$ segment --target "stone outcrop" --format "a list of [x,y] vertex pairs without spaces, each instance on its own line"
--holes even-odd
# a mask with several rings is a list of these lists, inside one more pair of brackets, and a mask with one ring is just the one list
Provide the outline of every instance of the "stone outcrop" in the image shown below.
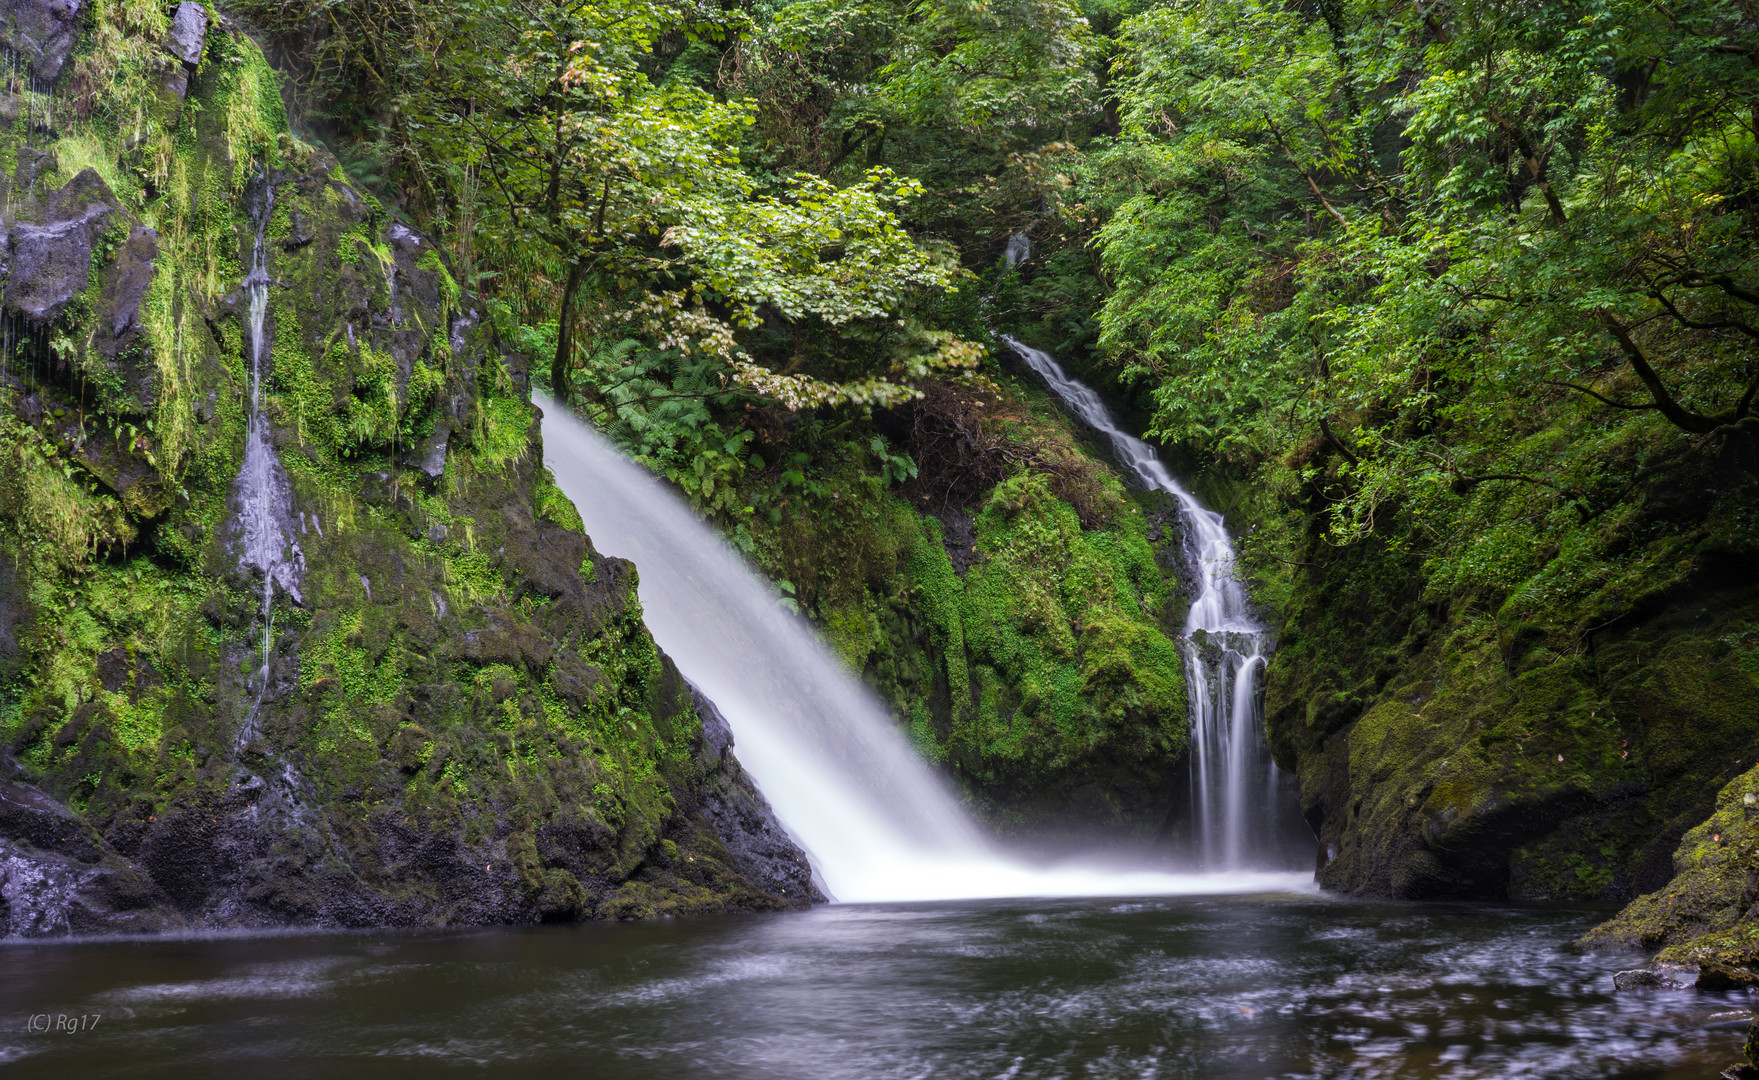
[[184,928],[186,924],[151,877],[138,866],[118,855],[88,824],[39,789],[18,779],[20,770],[11,757],[0,752],[0,936],[26,937],[159,932]]
[[729,864],[753,884],[769,894],[822,901],[824,897],[801,850],[776,817],[767,800],[732,755],[733,733],[718,707],[691,688],[703,726],[703,755],[714,769],[712,782],[704,786],[700,801],[700,814],[728,850]]
[[82,0],[3,0],[0,4],[0,45],[25,61],[38,84],[47,84],[56,80],[79,40]]
[[[4,306],[40,328],[54,322],[73,299],[88,287],[92,265],[93,247],[119,216],[115,196],[94,170],[86,169],[39,201],[22,191],[5,232],[6,260]],[[151,271],[134,271],[138,286],[131,290],[134,304],[112,322],[131,322]],[[18,174],[28,171],[22,150]]]
[[177,6],[173,16],[170,31],[164,43],[165,50],[192,71],[199,65],[204,50],[209,21],[205,10],[202,5],[191,0],[185,0]]
[[1641,509],[1607,528],[1606,544],[1623,560],[1572,593],[1548,578],[1520,603],[1477,591],[1468,579],[1450,595],[1425,584],[1423,553],[1364,544],[1336,550],[1316,538],[1301,569],[1267,678],[1266,725],[1276,757],[1299,776],[1303,812],[1321,840],[1319,883],[1352,894],[1398,897],[1628,901],[1666,886],[1676,872],[1674,849],[1716,809],[1717,792],[1759,761],[1759,551],[1739,474],[1722,471],[1714,460],[1693,460],[1654,477]]

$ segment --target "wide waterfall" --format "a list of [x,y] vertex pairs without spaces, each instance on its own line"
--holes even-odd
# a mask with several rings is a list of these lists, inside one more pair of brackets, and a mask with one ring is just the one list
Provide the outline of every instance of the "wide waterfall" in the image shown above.
[[1201,866],[1220,870],[1287,861],[1289,796],[1263,741],[1259,680],[1266,658],[1267,633],[1252,615],[1246,592],[1235,574],[1235,553],[1221,515],[1207,509],[1181,486],[1148,444],[1124,431],[1096,392],[1068,375],[1053,357],[1004,335],[1002,339],[1034,370],[1077,418],[1107,438],[1120,465],[1148,490],[1164,492],[1177,501],[1184,523],[1183,554],[1197,590],[1186,617],[1183,649],[1191,710],[1190,841]]
[[726,716],[734,733],[734,751],[809,856],[829,895],[842,902],[1018,896],[1147,895],[1298,887],[1305,875],[1240,871],[1206,874],[1068,864],[1040,865],[1001,848],[972,821],[943,780],[914,753],[883,706],[834,656],[804,619],[783,609],[774,590],[678,497],[560,405],[534,393],[544,412],[545,461],[579,512],[596,548],[636,562],[643,613],[653,636],[684,673]]

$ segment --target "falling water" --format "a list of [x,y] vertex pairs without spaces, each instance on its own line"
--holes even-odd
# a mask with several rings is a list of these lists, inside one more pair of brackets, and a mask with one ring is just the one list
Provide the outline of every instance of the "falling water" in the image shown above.
[[1295,887],[1304,879],[1299,875],[1252,873],[1203,875],[1071,865],[1039,866],[1000,848],[972,822],[941,778],[914,753],[880,702],[845,669],[804,620],[782,609],[773,590],[672,492],[554,401],[534,394],[543,409],[544,460],[579,511],[595,547],[637,563],[644,617],[657,642],[730,720],[737,754],[808,855],[828,892],[842,902],[1045,895],[1144,895]]
[[254,737],[257,713],[268,682],[273,633],[273,600],[276,587],[300,601],[299,581],[304,565],[303,554],[293,536],[291,517],[292,492],[290,483],[270,441],[269,427],[262,413],[262,383],[270,352],[264,337],[271,279],[267,267],[264,232],[273,212],[273,183],[266,175],[259,180],[259,193],[251,209],[255,232],[251,267],[243,282],[248,308],[247,358],[248,364],[248,414],[243,464],[234,486],[236,518],[234,545],[242,572],[260,574],[262,642],[255,701],[237,740],[241,747]]
[[1069,376],[1052,356],[1003,335],[1002,339],[1038,373],[1074,415],[1107,438],[1119,463],[1147,489],[1169,494],[1178,503],[1185,523],[1183,553],[1198,590],[1186,618],[1183,648],[1191,712],[1191,840],[1204,867],[1226,870],[1278,861],[1287,845],[1283,825],[1290,809],[1283,781],[1263,742],[1259,682],[1266,658],[1266,632],[1252,614],[1247,595],[1235,573],[1235,554],[1221,515],[1206,509],[1177,482],[1149,445],[1124,431],[1095,391]]

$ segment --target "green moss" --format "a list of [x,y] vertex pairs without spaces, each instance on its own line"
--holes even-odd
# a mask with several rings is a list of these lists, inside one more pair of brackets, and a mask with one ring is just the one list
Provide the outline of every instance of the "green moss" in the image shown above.
[[[944,765],[997,821],[1011,828],[1088,827],[1150,831],[1162,823],[1186,741],[1187,707],[1180,645],[1169,628],[1179,604],[1176,583],[1161,567],[1145,513],[1110,473],[1093,463],[1097,501],[1116,507],[1098,527],[1087,529],[1045,473],[1020,474],[997,485],[976,509],[973,549],[958,553],[962,576],[947,549],[943,522],[918,512],[861,469],[867,453],[831,454],[822,472],[807,465],[797,491],[774,508],[774,525],[753,515],[750,545],[774,576],[790,583],[799,606],[816,621],[839,656],[893,705],[901,725],[924,756]],[[1060,459],[1083,460],[1063,417],[1056,409],[1017,390],[1000,407],[1029,419],[1031,437]],[[850,447],[866,451],[860,435]]]
[[[530,409],[478,334],[455,354],[445,326],[463,297],[437,257],[423,256],[394,329],[359,314],[389,310],[383,208],[322,180],[335,166],[287,134],[277,78],[250,40],[219,25],[180,111],[148,90],[166,15],[161,4],[110,0],[94,5],[80,71],[110,73],[89,117],[58,101],[60,170],[95,167],[123,203],[115,233],[99,244],[90,287],[44,340],[83,382],[40,363],[28,373],[50,419],[32,426],[13,408],[0,409],[0,589],[19,630],[18,656],[0,665],[0,730],[38,783],[81,808],[99,832],[134,829],[225,801],[241,766],[266,776],[291,767],[329,834],[316,861],[392,903],[440,921],[461,917],[436,903],[437,882],[385,856],[388,835],[460,850],[465,867],[498,867],[482,887],[519,890],[503,909],[550,917],[584,917],[657,852],[662,863],[708,858],[681,818],[705,772],[694,753],[700,727],[683,682],[647,636],[631,587],[562,598],[532,592],[527,567],[541,558],[531,518],[579,530],[579,516],[532,457]],[[266,225],[273,338],[264,409],[290,481],[304,568],[299,604],[277,591],[265,624],[257,583],[239,573],[228,539],[246,424],[244,319],[236,299],[254,237],[251,196],[274,175],[276,211]],[[145,341],[112,363],[95,351],[105,272],[135,220],[158,231],[158,255],[139,317]],[[302,836],[288,833],[253,871],[269,884],[251,895],[265,919],[315,917]],[[676,875],[644,884],[652,911],[773,903],[742,882],[713,885]],[[402,463],[413,444],[434,432],[442,399],[473,413],[438,481]],[[150,469],[154,485],[116,494],[119,459]],[[109,57],[91,47],[108,33],[129,38]],[[561,832],[579,841],[565,854],[537,839]],[[257,700],[266,630],[271,689]],[[441,303],[427,304],[421,275],[433,275]],[[257,737],[235,752],[248,714]],[[516,884],[493,879],[511,864]]]
[[[556,484],[549,468],[540,466],[536,471],[533,489],[533,505],[538,517],[574,531],[585,531],[577,509]],[[587,573],[589,568],[583,568],[583,574]]]
[[473,438],[475,467],[483,471],[498,471],[521,458],[528,452],[531,414],[527,405],[516,397],[488,397],[480,403],[479,422]]
[[1744,919],[1755,898],[1753,892],[1754,871],[1759,868],[1759,768],[1750,768],[1718,791],[1714,811],[1709,818],[1685,834],[1673,856],[1674,878],[1662,888],[1631,903],[1618,916],[1588,933],[1583,942],[1592,946],[1654,949],[1665,946],[1659,960],[1686,963],[1759,964],[1759,928]]

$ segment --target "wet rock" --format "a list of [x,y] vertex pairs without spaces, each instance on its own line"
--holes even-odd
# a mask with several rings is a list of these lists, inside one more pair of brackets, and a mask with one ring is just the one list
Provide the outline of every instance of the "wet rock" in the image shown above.
[[141,302],[152,279],[157,252],[157,232],[145,226],[135,225],[118,258],[115,271],[105,297],[106,319],[112,351],[129,332],[139,327],[139,310]]
[[23,314],[39,327],[53,322],[72,299],[84,291],[89,283],[93,246],[113,214],[114,197],[93,170],[86,169],[50,198],[48,224],[17,224],[9,234],[11,267],[5,293],[5,305]]
[[1614,989],[1622,991],[1643,988],[1655,988],[1667,985],[1659,973],[1649,969],[1631,969],[1615,973],[1613,977]]
[[[10,680],[16,677],[23,658],[20,647],[20,636],[27,624],[28,612],[26,598],[15,566],[0,558],[0,679]],[[9,778],[8,773],[0,770],[0,780]],[[0,754],[0,765],[11,761]]]
[[747,881],[770,894],[799,904],[821,902],[826,898],[815,882],[807,856],[781,824],[767,800],[731,754],[732,738],[731,727],[716,706],[692,687],[691,692],[703,724],[703,747],[705,759],[715,762],[715,771],[701,799],[700,814],[711,826],[728,853],[730,863]]
[[171,27],[163,46],[167,52],[191,69],[198,65],[203,53],[209,20],[203,6],[190,0],[184,0],[177,8],[172,19]]
[[1751,1010],[1732,1010],[1713,1013],[1705,1018],[1702,1026],[1708,1030],[1749,1030],[1756,1018]]
[[591,705],[598,689],[605,681],[600,669],[589,664],[572,652],[565,651],[557,654],[550,677],[558,695],[565,701],[581,709]]
[[88,867],[65,857],[32,849],[28,846],[0,838],[0,922],[6,936],[27,938],[82,935],[156,933],[185,928],[184,921],[158,904],[159,892],[147,876],[132,867]]
[[160,90],[165,100],[168,109],[174,108],[184,100],[187,95],[189,83],[189,72],[180,65],[168,65],[162,73],[160,84]]
[[417,469],[430,481],[435,481],[444,475],[450,431],[443,425],[437,425],[434,432],[416,444],[404,457],[404,463]]
[[30,64],[33,75],[39,83],[48,84],[56,79],[78,41],[80,33],[79,18],[82,0],[3,0],[0,4],[0,45],[23,58]]
[[200,62],[205,45],[208,17],[201,5],[187,0],[176,9],[168,36],[162,43],[163,50],[171,59],[161,65],[159,76],[163,118],[169,126],[174,126],[182,102],[187,95],[191,76]]
[[553,599],[572,597],[578,601],[582,591],[579,576],[580,568],[587,555],[587,545],[584,537],[547,521],[534,521],[529,530],[509,530],[506,556],[509,567],[516,571],[525,590]]
[[23,146],[17,151],[15,168],[10,187],[18,189],[17,194],[28,195],[42,172],[51,166],[51,160],[47,153],[28,146]]
[[1759,985],[1759,977],[1746,967],[1711,960],[1701,962],[1691,985],[1696,989],[1713,991],[1746,990]]
[[120,498],[125,509],[138,520],[153,520],[172,506],[174,492],[157,468],[143,456],[149,439],[143,434],[125,432],[119,439],[112,431],[99,430],[90,434],[70,455]]
[[690,688],[702,723],[702,743],[711,761],[717,763],[733,746],[734,738],[730,725],[723,713],[692,684]]
[[149,690],[163,684],[157,668],[146,657],[132,656],[126,651],[118,648],[109,650],[98,657],[97,670],[100,683],[108,693],[128,693],[131,701],[138,701],[141,695]]
[[[82,820],[37,787],[14,780],[0,780],[0,935],[18,937],[160,932],[183,927],[183,920],[167,907],[166,898],[141,869],[119,856]],[[7,771],[16,772],[16,765],[6,758]]]

